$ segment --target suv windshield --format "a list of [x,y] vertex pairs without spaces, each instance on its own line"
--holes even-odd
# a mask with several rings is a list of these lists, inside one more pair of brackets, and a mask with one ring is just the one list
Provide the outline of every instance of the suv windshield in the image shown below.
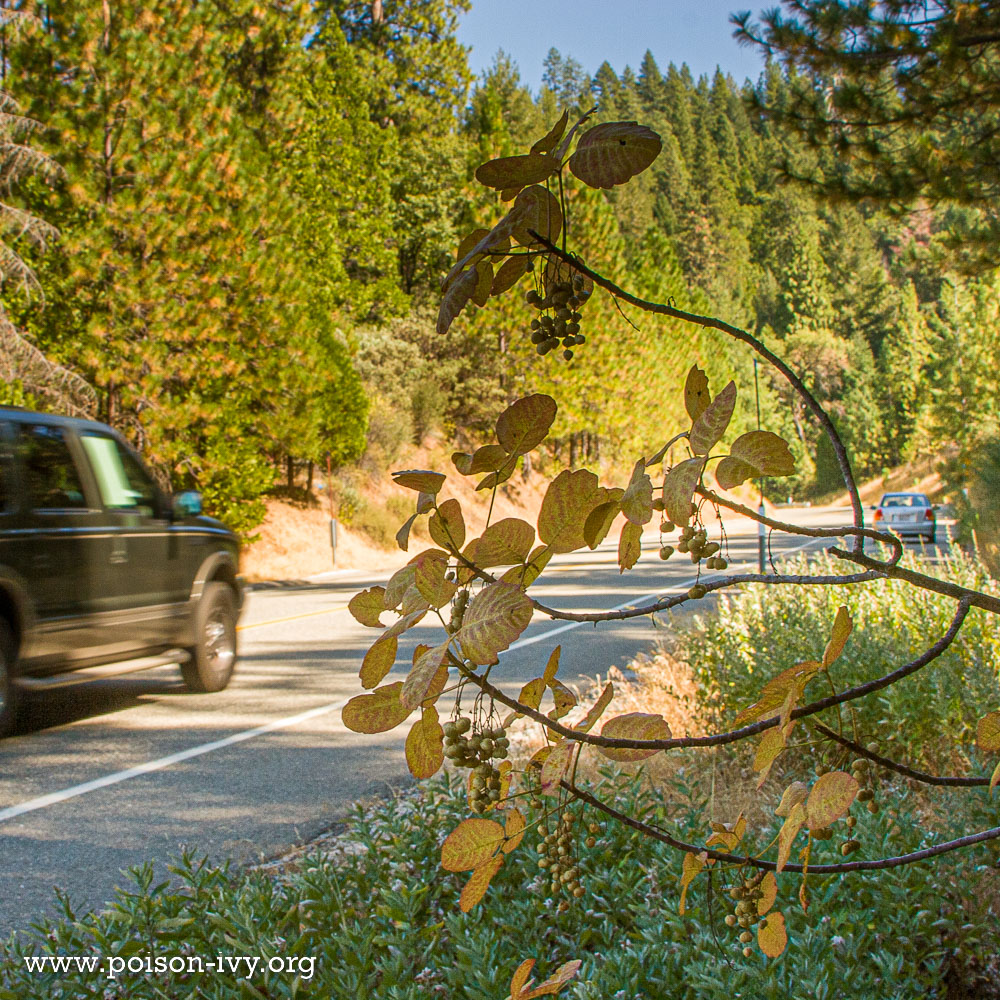
[[883,497],[881,504],[882,507],[926,507],[930,505],[925,497],[921,495],[903,494],[898,495],[891,495]]

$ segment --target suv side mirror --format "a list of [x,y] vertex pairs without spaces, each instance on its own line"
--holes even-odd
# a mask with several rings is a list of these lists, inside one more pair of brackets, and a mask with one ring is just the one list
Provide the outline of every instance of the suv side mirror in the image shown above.
[[172,507],[175,518],[180,519],[197,516],[202,513],[202,498],[200,493],[196,491],[183,491],[173,497]]

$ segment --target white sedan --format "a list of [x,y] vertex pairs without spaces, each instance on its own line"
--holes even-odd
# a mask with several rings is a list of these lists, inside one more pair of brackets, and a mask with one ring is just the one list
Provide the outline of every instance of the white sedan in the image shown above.
[[918,493],[888,493],[883,496],[878,506],[874,507],[874,528],[882,530],[889,530],[901,537],[918,536],[925,538],[931,544],[935,543],[937,530],[936,508],[926,495]]

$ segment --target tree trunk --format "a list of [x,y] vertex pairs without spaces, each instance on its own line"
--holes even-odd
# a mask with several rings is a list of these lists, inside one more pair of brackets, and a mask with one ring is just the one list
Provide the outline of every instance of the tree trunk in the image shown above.
[[569,436],[569,466],[571,470],[575,467],[576,459],[576,434],[571,432]]
[[307,496],[312,493],[314,473],[314,461],[310,460],[307,465],[306,490]]
[[294,459],[290,456],[286,456],[286,463],[287,488],[290,492],[294,488],[295,470],[295,464]]

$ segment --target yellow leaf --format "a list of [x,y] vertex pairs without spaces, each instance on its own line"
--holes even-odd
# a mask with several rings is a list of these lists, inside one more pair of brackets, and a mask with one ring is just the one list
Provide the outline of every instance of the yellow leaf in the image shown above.
[[400,702],[403,707],[409,710],[415,709],[428,697],[431,687],[438,675],[440,667],[446,662],[450,640],[426,651],[414,664],[404,682],[400,696]]
[[542,795],[557,795],[560,791],[560,784],[571,764],[577,744],[568,741],[564,741],[553,746],[542,766],[540,777],[540,790]]
[[508,854],[514,851],[523,840],[526,823],[524,816],[519,810],[514,809],[507,815],[505,827],[505,840],[502,846],[503,853]]
[[543,499],[537,522],[539,539],[550,547],[554,553],[567,553],[583,547],[586,543],[583,532],[587,518],[592,510],[607,499],[607,492],[599,486],[597,476],[588,470],[563,470],[549,485]]
[[477,541],[474,556],[475,564],[481,568],[521,564],[526,560],[534,542],[535,534],[534,527],[524,520],[512,517],[502,519],[488,526]]
[[412,565],[407,565],[398,570],[391,576],[386,585],[385,602],[387,609],[393,609],[398,607],[405,593],[415,583],[416,567]]
[[808,785],[804,782],[800,781],[794,781],[784,790],[779,805],[775,810],[775,815],[782,818],[786,818],[794,805],[805,801],[809,793]]
[[504,157],[491,160],[479,166],[475,172],[476,179],[486,186],[499,190],[535,184],[545,180],[557,169],[558,165],[551,157],[539,154],[526,154],[514,156]]
[[347,728],[357,733],[372,734],[390,731],[404,721],[410,715],[410,710],[401,705],[400,695],[403,685],[401,681],[376,689],[373,693],[354,697],[342,709],[342,721]]
[[554,707],[548,714],[551,719],[558,720],[570,712],[577,705],[577,698],[574,692],[557,680],[553,680],[549,685],[553,695]]
[[460,503],[455,499],[450,499],[443,502],[438,509],[429,519],[428,526],[431,537],[441,548],[451,552],[460,551],[465,541],[466,530]]
[[853,622],[845,605],[841,606],[838,610],[833,627],[831,637],[825,649],[822,660],[823,667],[827,668],[835,662],[841,654],[844,648],[853,628]]
[[[666,740],[671,738],[671,730],[665,719],[657,714],[634,712],[615,717],[605,722],[600,735],[610,738],[641,740]],[[648,758],[660,751],[653,749],[610,748],[602,746],[597,748],[602,755],[612,760],[626,762],[637,762]]]
[[777,896],[777,883],[775,873],[769,871],[764,876],[760,883],[759,887],[761,894],[757,902],[757,908],[758,916],[763,916],[769,912],[775,903]]
[[697,876],[704,869],[706,857],[704,852],[697,854],[690,852],[684,854],[681,883],[681,894],[679,904],[679,915],[685,914],[687,892],[690,885]]
[[537,711],[540,705],[546,686],[544,678],[534,678],[525,684],[522,688],[517,700],[522,704]]
[[992,752],[1000,749],[1000,711],[995,711],[988,714],[977,722],[977,745],[983,752]]
[[393,635],[387,638],[383,636],[378,639],[365,654],[359,674],[363,688],[374,689],[389,672],[394,664],[397,651],[398,641]]
[[564,133],[568,120],[568,109],[563,112],[561,117],[548,133],[541,139],[536,142],[530,149],[530,154],[548,154],[553,151]]
[[849,773],[842,771],[831,771],[819,777],[811,789],[806,804],[807,823],[810,829],[821,829],[831,826],[833,822],[845,815],[857,796],[860,786],[856,779]]
[[433,549],[420,554],[414,562],[416,569],[414,585],[430,607],[440,608],[451,601],[457,591],[457,584],[446,579],[449,562],[448,553]]
[[786,442],[777,435],[767,431],[750,431],[737,438],[730,449],[731,456],[753,467],[761,477],[786,476],[794,474],[795,468],[794,459]]
[[811,853],[812,837],[810,835],[805,846],[800,852],[800,861],[803,866],[802,879],[800,884],[798,896],[803,912],[808,912],[807,879],[809,862]]
[[412,775],[418,780],[430,778],[441,768],[444,759],[443,750],[443,731],[438,719],[438,714],[434,706],[427,706],[423,711],[422,718],[411,727],[405,743],[405,754],[407,765]]
[[554,746],[546,744],[539,749],[530,759],[527,765],[527,769],[533,769],[540,770],[551,754]]
[[497,769],[500,778],[499,797],[495,803],[493,803],[493,808],[504,806],[511,786],[513,775],[513,764],[508,760],[503,760],[498,764]]
[[798,803],[790,811],[778,835],[778,849],[777,870],[778,874],[783,870],[789,859],[793,842],[806,821],[805,805]]
[[603,713],[614,697],[614,691],[613,684],[608,681],[597,700],[584,717],[575,727],[578,731],[585,732],[589,732],[593,726]]
[[569,163],[571,172],[590,187],[607,188],[622,184],[648,167],[659,154],[662,147],[660,137],[649,128],[633,121],[607,123],[595,126],[583,134]]
[[794,692],[794,700],[798,699],[808,683],[821,669],[821,664],[815,661],[804,661],[781,672],[765,684],[757,701],[739,713],[733,723],[738,726],[745,723],[773,715],[785,704],[790,691]]
[[726,386],[709,404],[693,423],[689,438],[689,446],[695,455],[708,455],[724,434],[729,425],[734,410],[737,394],[735,382],[730,381]]
[[510,1000],[521,1000],[521,995],[522,991],[528,983],[530,974],[535,964],[536,959],[530,958],[523,961],[519,966],[512,977],[510,989]]
[[509,647],[527,627],[531,619],[533,611],[531,602],[519,588],[507,583],[489,584],[470,601],[461,629],[455,634],[466,657],[476,664],[484,665],[498,662],[498,654]]
[[504,854],[499,854],[485,861],[475,869],[461,892],[459,904],[462,911],[467,913],[482,899],[489,887],[491,881],[502,865],[504,860]]
[[531,233],[535,233],[552,243],[556,243],[562,229],[563,219],[558,199],[545,188],[539,185],[533,185],[520,192],[515,200],[511,214],[516,217],[516,224],[512,234],[515,241],[525,247],[539,247],[538,239]]
[[753,766],[753,770],[761,775],[758,785],[760,788],[774,762],[785,748],[786,742],[784,733],[778,727],[766,731],[763,735],[756,751]]
[[998,763],[992,775],[989,788],[991,794],[998,784],[1000,784],[1000,763]]
[[384,599],[386,591],[384,587],[378,586],[362,591],[354,595],[349,602],[348,609],[352,615],[360,624],[370,627],[383,627],[379,616],[386,610]]
[[556,416],[557,406],[553,397],[543,394],[534,394],[515,401],[501,413],[496,422],[496,436],[501,447],[510,455],[522,455],[528,453],[542,442],[548,433]]
[[758,476],[758,470],[744,461],[727,456],[720,461],[715,470],[716,481],[721,490],[730,490],[740,485],[747,480]]
[[620,574],[632,568],[639,559],[641,552],[641,546],[642,526],[627,520],[624,525],[621,532],[618,549],[618,564],[620,568]]
[[449,871],[455,872],[475,869],[491,857],[503,841],[504,829],[500,824],[491,819],[481,818],[468,818],[460,823],[448,836],[442,845],[441,854],[441,866]]
[[574,977],[582,964],[581,960],[574,960],[561,965],[553,975],[538,985],[520,994],[519,1000],[534,1000],[538,997],[557,994]]
[[787,945],[787,933],[783,914],[779,911],[775,911],[767,915],[766,921],[758,926],[758,943],[762,952],[770,958],[777,958],[783,953]]
[[440,491],[446,480],[445,476],[441,473],[425,470],[405,470],[391,473],[395,484],[412,490],[434,494]]
[[551,652],[547,661],[546,666],[543,672],[543,683],[547,686],[555,679],[559,666],[561,651],[561,645],[557,645]]
[[479,280],[479,275],[473,266],[465,270],[449,285],[442,298],[436,326],[436,332],[441,335],[446,334],[453,322],[471,299],[476,290]]
[[583,533],[585,542],[590,549],[595,549],[605,539],[621,509],[620,503],[612,499],[595,507],[590,513],[585,521]]
[[667,517],[678,526],[686,526],[690,522],[692,501],[695,489],[700,480],[705,463],[705,458],[697,457],[680,462],[665,474],[663,483],[662,496]]
[[692,423],[696,422],[708,406],[710,402],[709,383],[705,372],[695,365],[689,371],[686,380],[684,390],[684,397],[685,407]]
[[490,292],[492,296],[497,296],[503,293],[513,286],[529,270],[527,255],[519,255],[507,258],[497,271],[494,277]]

